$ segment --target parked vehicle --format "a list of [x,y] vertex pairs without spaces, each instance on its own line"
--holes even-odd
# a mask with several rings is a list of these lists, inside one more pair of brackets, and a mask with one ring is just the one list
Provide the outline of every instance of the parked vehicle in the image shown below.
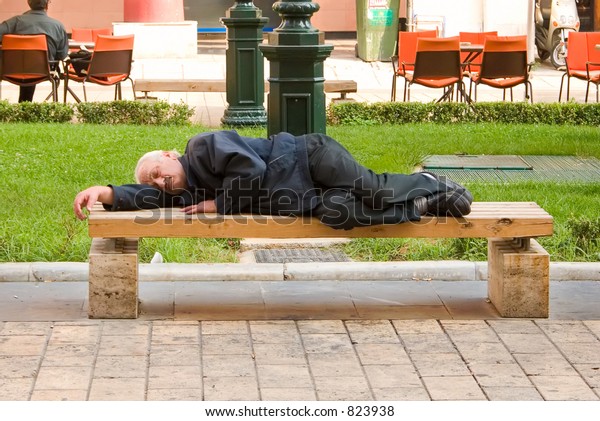
[[549,58],[553,66],[557,68],[565,65],[565,60],[567,49],[568,32],[580,30],[580,22],[577,10],[577,0],[536,0],[535,9],[535,42],[539,56],[542,61]]

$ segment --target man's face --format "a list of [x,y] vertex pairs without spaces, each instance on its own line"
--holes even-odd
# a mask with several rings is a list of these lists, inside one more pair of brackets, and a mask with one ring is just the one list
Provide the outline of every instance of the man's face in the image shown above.
[[138,170],[138,177],[141,183],[151,185],[170,194],[177,194],[185,190],[187,184],[185,173],[183,167],[175,154],[164,150],[160,161],[147,160]]

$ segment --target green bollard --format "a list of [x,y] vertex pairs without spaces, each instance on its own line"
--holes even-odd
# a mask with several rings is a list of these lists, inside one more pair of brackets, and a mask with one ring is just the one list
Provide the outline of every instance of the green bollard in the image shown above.
[[237,1],[226,13],[227,17],[221,18],[221,22],[227,27],[226,74],[226,96],[228,105],[221,120],[223,124],[233,126],[266,125],[267,121],[267,116],[264,106],[264,59],[258,47],[263,39],[262,29],[269,19],[262,16],[262,11],[255,6],[252,1]]
[[324,44],[324,34],[310,25],[310,18],[319,8],[319,4],[304,0],[290,0],[275,2],[272,9],[281,15],[282,23],[269,37],[269,44],[263,44],[259,48],[270,63],[270,69],[268,103],[268,136],[284,131],[296,135],[326,132],[326,99],[324,91],[324,61],[332,52],[334,46]]

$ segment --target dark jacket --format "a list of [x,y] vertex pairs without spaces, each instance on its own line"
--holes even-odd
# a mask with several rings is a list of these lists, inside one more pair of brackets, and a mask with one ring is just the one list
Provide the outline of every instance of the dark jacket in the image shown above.
[[148,208],[185,206],[205,200],[215,200],[219,214],[252,213],[290,215],[306,214],[318,205],[318,199],[309,171],[305,137],[282,133],[273,136],[268,139],[243,137],[234,131],[220,131],[200,134],[189,140],[184,154],[180,159],[186,174],[189,187],[182,195],[171,196],[149,186],[132,184],[120,186],[112,186],[114,194],[114,205],[105,207],[110,210],[128,210]]
[[3,35],[8,34],[28,35],[45,34],[46,36],[48,48],[48,55],[51,60],[62,60],[66,58],[68,54],[68,36],[63,24],[57,20],[49,17],[45,11],[41,10],[31,10],[21,15],[15,16],[1,23],[0,24],[0,43]]

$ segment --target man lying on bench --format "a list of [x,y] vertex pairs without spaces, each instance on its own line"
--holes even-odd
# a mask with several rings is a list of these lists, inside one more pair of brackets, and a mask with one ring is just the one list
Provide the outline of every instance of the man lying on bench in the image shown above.
[[451,216],[457,217],[469,214],[473,197],[466,188],[448,179],[424,172],[410,174],[376,173],[360,165],[345,148],[332,138],[322,134],[295,136],[288,133],[280,133],[267,139],[242,137],[236,131],[218,131],[198,134],[188,141],[185,152],[181,157],[176,151],[155,151],[145,154],[139,161],[135,170],[137,184],[94,186],[81,191],[74,200],[73,209],[78,219],[86,219],[84,208],[89,210],[99,200],[107,210],[118,211],[180,206],[186,214],[206,212],[224,214],[254,213],[273,215],[310,215],[318,217],[322,223],[337,229],[350,229],[358,226],[399,223],[419,220],[422,215]]

